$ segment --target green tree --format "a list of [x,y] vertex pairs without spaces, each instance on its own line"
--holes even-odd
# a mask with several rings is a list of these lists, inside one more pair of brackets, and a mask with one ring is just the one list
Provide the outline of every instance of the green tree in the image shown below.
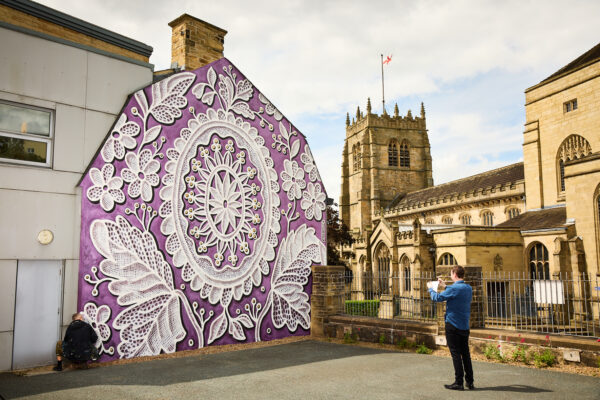
[[327,259],[329,265],[346,265],[340,254],[339,249],[340,245],[344,244],[347,245],[352,243],[353,239],[347,226],[343,224],[339,217],[339,213],[337,208],[337,204],[333,203],[332,205],[327,205]]

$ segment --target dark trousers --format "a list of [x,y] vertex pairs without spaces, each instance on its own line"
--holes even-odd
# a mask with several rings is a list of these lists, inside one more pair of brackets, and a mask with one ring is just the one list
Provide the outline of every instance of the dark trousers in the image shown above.
[[459,384],[463,384],[463,376],[465,379],[467,384],[473,383],[473,373],[468,342],[470,331],[458,329],[450,323],[447,322],[445,326],[447,343],[452,357],[455,373],[455,382]]

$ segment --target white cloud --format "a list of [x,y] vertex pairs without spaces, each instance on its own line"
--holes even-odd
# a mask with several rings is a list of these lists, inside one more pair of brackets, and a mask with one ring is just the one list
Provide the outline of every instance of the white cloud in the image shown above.
[[[375,110],[379,110],[381,87],[380,53],[393,54],[393,60],[385,70],[387,104],[409,100],[414,114],[421,99],[435,98],[438,106],[427,111],[436,183],[446,181],[516,161],[521,150],[523,114],[523,89],[535,84],[596,44],[600,22],[600,2],[594,0],[498,1],[494,0],[404,1],[392,0],[373,2],[342,0],[324,2],[320,0],[279,2],[263,0],[214,2],[191,0],[172,2],[149,0],[116,1],[38,0],[44,4],[153,46],[152,62],[160,69],[169,67],[171,32],[168,23],[184,12],[226,29],[225,53],[290,120],[323,121],[325,116],[339,114],[339,126],[325,124],[326,130],[305,122],[312,132],[303,132],[309,139],[330,195],[337,201],[345,112],[353,114],[358,104],[362,109],[370,96]],[[498,72],[492,88],[480,78]],[[340,141],[335,145],[321,138],[326,135]],[[463,108],[455,106],[460,100],[465,104]],[[466,86],[470,87],[468,95],[462,92]]]

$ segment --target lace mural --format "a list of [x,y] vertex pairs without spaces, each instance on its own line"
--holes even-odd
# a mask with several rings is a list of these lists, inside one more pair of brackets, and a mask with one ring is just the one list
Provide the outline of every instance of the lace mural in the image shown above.
[[135,93],[129,100],[82,181],[82,215],[79,308],[99,334],[99,346],[103,359],[137,357],[197,348],[209,345],[266,340],[310,333],[311,265],[326,263],[325,193],[321,179],[306,140],[282,114],[225,58],[192,72],[181,72]]

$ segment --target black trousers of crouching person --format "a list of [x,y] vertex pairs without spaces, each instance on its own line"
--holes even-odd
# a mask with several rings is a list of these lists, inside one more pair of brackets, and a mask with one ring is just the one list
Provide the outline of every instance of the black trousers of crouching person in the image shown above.
[[463,383],[463,376],[467,384],[472,384],[474,379],[468,341],[470,332],[469,330],[462,330],[457,328],[449,322],[446,322],[445,329],[447,343],[452,357],[455,373],[455,382],[462,385]]

